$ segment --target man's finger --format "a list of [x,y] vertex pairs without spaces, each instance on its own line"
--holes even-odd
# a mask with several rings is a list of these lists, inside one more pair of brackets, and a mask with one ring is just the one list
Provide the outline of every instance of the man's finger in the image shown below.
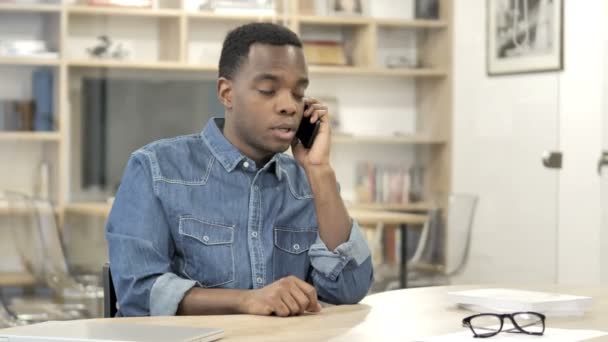
[[311,312],[318,312],[322,309],[318,302],[316,290],[313,286],[298,278],[297,277],[294,281],[301,291],[307,296],[309,300],[309,304],[307,310]]
[[294,284],[292,289],[290,293],[291,293],[291,295],[298,304],[299,306],[299,314],[303,313],[308,309],[310,302],[309,298],[303,292],[298,286]]
[[278,316],[282,317],[286,317],[290,315],[290,310],[284,302],[280,299],[277,299],[273,304],[274,308],[273,312]]
[[300,310],[300,307],[298,303],[293,297],[290,293],[289,291],[288,291],[283,294],[282,294],[281,298],[283,302],[289,308],[290,314],[291,315],[295,315],[299,314]]

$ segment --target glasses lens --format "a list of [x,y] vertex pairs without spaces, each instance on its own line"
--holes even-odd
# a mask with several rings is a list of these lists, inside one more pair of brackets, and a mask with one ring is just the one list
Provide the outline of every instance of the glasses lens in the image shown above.
[[500,331],[501,327],[501,321],[499,317],[494,315],[488,314],[484,314],[472,318],[470,322],[472,330],[479,336],[491,336],[496,334]]
[[514,321],[520,328],[526,332],[531,333],[544,333],[544,323],[541,316],[535,313],[518,313],[513,316]]

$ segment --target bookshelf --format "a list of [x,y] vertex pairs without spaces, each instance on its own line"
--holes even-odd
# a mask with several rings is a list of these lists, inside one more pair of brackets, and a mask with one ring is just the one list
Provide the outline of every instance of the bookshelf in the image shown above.
[[[53,181],[57,190],[52,199],[66,212],[90,212],[96,215],[107,213],[107,203],[75,204],[70,183],[75,171],[72,160],[79,152],[75,138],[78,134],[79,121],[74,113],[77,104],[71,103],[71,92],[74,74],[97,74],[107,72],[119,73],[124,72],[156,73],[169,72],[201,73],[213,76],[217,72],[216,59],[203,60],[192,57],[198,43],[195,31],[208,25],[234,26],[253,21],[277,22],[287,26],[299,34],[308,28],[348,30],[355,40],[353,66],[309,66],[310,75],[324,77],[389,79],[394,80],[412,80],[415,84],[415,133],[399,136],[334,136],[333,143],[340,145],[373,146],[380,150],[388,146],[415,148],[423,147],[425,151],[426,178],[431,185],[426,189],[426,193],[450,193],[452,92],[451,50],[452,44],[452,1],[440,0],[440,19],[433,20],[330,16],[311,15],[302,10],[305,0],[288,0],[288,6],[275,15],[248,15],[189,11],[184,4],[185,0],[162,0],[159,8],[149,9],[107,7],[94,7],[81,4],[0,4],[0,14],[14,13],[53,16],[58,18],[51,31],[56,32],[59,58],[53,59],[10,57],[0,57],[0,66],[50,67],[56,70],[55,109],[57,131],[51,132],[0,132],[0,144],[37,142],[43,145],[50,144],[55,151],[58,159]],[[129,60],[90,59],[82,52],[71,48],[76,44],[90,45],[101,31],[88,30],[89,23],[101,23],[115,30],[114,21],[126,27],[132,21],[134,26],[151,28],[143,38],[152,46],[147,59],[136,56]],[[383,30],[409,30],[419,32],[421,37],[417,43],[417,53],[422,65],[418,68],[387,68],[380,66],[377,48]],[[426,203],[412,204],[366,204],[361,207],[407,211],[428,208]],[[137,33],[124,32],[136,37]],[[94,28],[104,26],[91,24]]]
[[0,11],[5,12],[28,12],[39,13],[43,12],[58,13],[62,11],[62,6],[57,4],[26,4],[0,3]]
[[57,132],[23,132],[13,131],[15,132],[0,131],[0,141],[29,141],[52,142],[59,142],[61,137]]

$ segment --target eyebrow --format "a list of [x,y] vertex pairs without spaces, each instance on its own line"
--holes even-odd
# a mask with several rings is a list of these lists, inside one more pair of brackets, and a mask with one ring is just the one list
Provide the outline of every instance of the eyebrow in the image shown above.
[[[267,73],[263,73],[258,75],[254,78],[254,82],[258,82],[267,80],[269,81],[278,82],[282,79],[278,76],[273,74]],[[309,79],[305,77],[301,78],[297,81],[298,86],[308,86],[309,82]]]

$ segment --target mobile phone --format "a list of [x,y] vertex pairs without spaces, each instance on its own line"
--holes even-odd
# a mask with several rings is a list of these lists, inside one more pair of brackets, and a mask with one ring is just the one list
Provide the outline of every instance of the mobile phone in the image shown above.
[[[310,117],[302,117],[298,130],[296,132],[296,136],[300,141],[306,149],[310,149],[312,147],[315,138],[318,132],[321,122],[322,121],[318,120],[314,123],[310,123]],[[304,112],[308,109],[308,105],[305,105]]]

